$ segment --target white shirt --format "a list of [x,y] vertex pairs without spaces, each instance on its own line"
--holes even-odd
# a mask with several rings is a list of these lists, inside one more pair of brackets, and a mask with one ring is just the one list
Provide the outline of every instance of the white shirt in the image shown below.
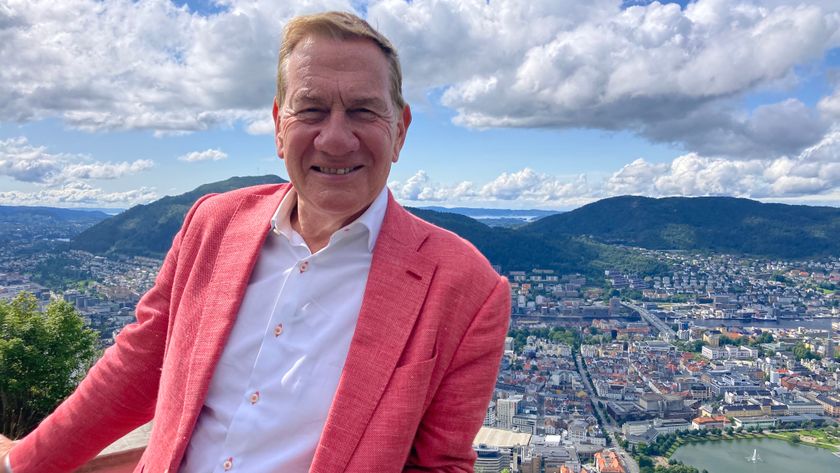
[[252,274],[235,322],[210,384],[207,396],[179,471],[184,473],[265,472],[304,472],[309,470],[344,365],[361,306],[375,244],[387,206],[388,189],[384,188],[372,204],[358,219],[334,233],[325,247],[313,255],[302,238],[290,225],[290,215],[298,200],[294,189],[287,193],[272,220],[273,230],[268,234]]

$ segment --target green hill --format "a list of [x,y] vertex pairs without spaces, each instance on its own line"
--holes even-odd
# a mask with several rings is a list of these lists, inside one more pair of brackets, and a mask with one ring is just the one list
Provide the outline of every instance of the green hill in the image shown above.
[[90,227],[72,240],[71,247],[97,254],[135,256],[162,257],[170,247],[173,238],[179,229],[186,213],[195,201],[202,196],[209,193],[219,193],[254,185],[287,182],[273,174],[263,176],[235,177],[222,181],[203,185],[189,192],[176,196],[168,196],[146,205],[139,205]]
[[840,255],[840,208],[761,203],[753,200],[727,197],[669,198],[658,199],[634,196],[622,196],[598,201],[569,212],[547,217],[520,228],[522,233],[545,237],[556,235],[586,235],[603,243],[628,245],[654,249],[700,250],[791,259]]
[[567,236],[550,239],[535,235],[523,234],[512,229],[488,226],[464,215],[423,209],[409,208],[412,213],[436,225],[447,229],[470,241],[494,264],[501,266],[505,271],[514,270],[530,270],[534,268],[549,268],[565,272],[591,272],[589,262],[598,256],[597,250],[585,242]]
[[[423,209],[408,209],[415,215],[456,233],[473,243],[494,264],[501,266],[504,271],[544,268],[599,277],[604,269],[615,268],[644,273],[657,273],[668,270],[663,264],[615,244],[648,248],[711,251],[792,259],[840,254],[840,208],[764,204],[746,199],[719,197],[657,199],[625,196],[601,200],[569,212],[549,216],[515,229],[488,226],[464,215]],[[99,254],[160,257],[166,252],[186,213],[195,200],[206,193],[221,192],[257,184],[285,182],[276,176],[234,178],[202,186],[190,192],[133,208],[91,227],[72,240],[72,247]]]

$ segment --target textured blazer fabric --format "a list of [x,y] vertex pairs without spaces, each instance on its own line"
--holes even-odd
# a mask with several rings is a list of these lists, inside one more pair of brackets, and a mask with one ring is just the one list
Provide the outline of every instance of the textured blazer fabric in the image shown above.
[[[388,208],[374,251],[360,314],[340,381],[310,471],[314,472],[471,471],[476,458],[471,444],[481,424],[494,387],[510,315],[510,292],[508,284],[472,245],[455,235],[412,216],[389,196]],[[153,418],[154,422],[149,443],[135,472],[176,472],[186,449],[216,365],[229,334],[274,212],[290,185],[258,186],[201,198],[189,212],[168,253],[154,285],[137,306],[137,322],[126,327],[81,384],[78,389],[13,450],[11,460],[15,473],[71,472],[116,439]],[[270,439],[280,445],[284,439]]]

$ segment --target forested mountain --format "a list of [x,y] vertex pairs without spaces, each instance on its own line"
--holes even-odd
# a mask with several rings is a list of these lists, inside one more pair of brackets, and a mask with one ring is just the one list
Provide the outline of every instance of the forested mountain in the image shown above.
[[762,203],[747,199],[726,197],[666,198],[657,199],[637,196],[622,196],[600,200],[569,212],[544,218],[520,228],[521,233],[552,238],[561,235],[588,235],[601,242],[657,249],[699,250],[790,259],[840,255],[840,208]]
[[[744,199],[717,197],[655,199],[643,197],[624,196],[601,200],[572,211],[549,216],[515,229],[491,227],[461,214],[423,209],[408,209],[418,216],[458,234],[472,243],[503,270],[527,270],[537,267],[594,275],[614,265],[639,271],[654,272],[666,269],[651,259],[638,256],[616,244],[655,249],[669,249],[739,253],[788,259],[840,255],[840,209],[763,203]],[[202,186],[190,192],[132,208],[121,214],[98,223],[73,240],[72,247],[100,254],[138,255],[160,257],[166,252],[187,211],[195,200],[206,193],[221,192],[250,185],[285,182],[276,176],[234,178]]]
[[168,196],[146,205],[139,205],[131,208],[120,214],[103,221],[89,228],[77,236],[71,243],[72,248],[88,251],[96,254],[136,256],[162,257],[168,249],[174,236],[180,228],[184,217],[194,202],[200,197],[209,193],[219,193],[254,185],[287,182],[275,175],[235,177],[226,180],[203,185],[189,192],[175,196]]

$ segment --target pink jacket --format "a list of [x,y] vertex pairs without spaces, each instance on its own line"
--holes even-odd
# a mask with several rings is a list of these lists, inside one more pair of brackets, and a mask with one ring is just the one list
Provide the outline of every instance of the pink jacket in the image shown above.
[[[475,456],[471,446],[493,391],[510,314],[509,287],[505,279],[496,274],[476,249],[455,235],[412,216],[390,197],[383,225],[376,244],[361,311],[335,397],[311,467],[311,472],[471,471]],[[10,460],[15,473],[71,472],[122,435],[153,418],[154,425],[148,446],[135,471],[148,473],[177,472],[212,377],[269,227],[272,216],[289,185],[265,185],[202,198],[190,209],[153,286],[137,306],[137,322],[126,327],[72,395],[12,450]],[[284,439],[260,439],[268,444]]]

